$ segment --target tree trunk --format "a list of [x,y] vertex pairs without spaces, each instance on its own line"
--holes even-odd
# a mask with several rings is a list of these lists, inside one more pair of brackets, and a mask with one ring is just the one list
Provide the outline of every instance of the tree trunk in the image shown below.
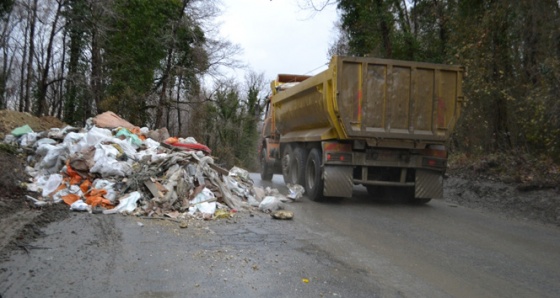
[[92,41],[91,52],[92,56],[91,67],[92,71],[91,78],[91,87],[93,98],[95,102],[98,114],[104,112],[100,105],[101,99],[101,62],[101,51],[98,38],[98,34],[97,29],[94,29],[92,33]]
[[29,23],[30,28],[29,37],[29,57],[27,63],[27,70],[26,87],[24,99],[25,103],[24,104],[24,112],[29,112],[31,107],[30,98],[30,91],[32,82],[33,70],[33,58],[35,50],[34,48],[35,46],[34,42],[35,28],[37,16],[37,6],[38,0],[33,0],[33,3],[31,7]]
[[38,90],[38,105],[36,113],[36,116],[43,116],[48,110],[46,97],[48,88],[50,83],[48,79],[50,67],[51,67],[50,62],[52,58],[53,46],[54,38],[56,34],[57,30],[57,25],[63,3],[58,1],[57,0],[58,5],[54,20],[52,26],[47,47],[47,54],[45,64],[43,67],[43,72],[39,83]]
[[383,48],[385,51],[385,58],[392,58],[392,44],[390,38],[390,28],[385,16],[386,15],[386,11],[384,9],[383,4],[383,0],[376,0],[375,2],[378,15],[380,16],[380,21],[379,25],[381,33],[382,39]]

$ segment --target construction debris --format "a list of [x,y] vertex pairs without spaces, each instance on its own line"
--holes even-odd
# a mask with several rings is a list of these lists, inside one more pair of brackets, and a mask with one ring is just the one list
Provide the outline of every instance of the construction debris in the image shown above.
[[167,129],[150,130],[146,128],[138,128],[110,111],[87,121],[86,128],[65,127],[44,132],[34,132],[28,127],[22,127],[6,137],[4,142],[16,143],[28,154],[26,172],[32,177],[26,184],[28,190],[35,193],[36,197],[26,196],[37,207],[61,202],[69,205],[71,210],[108,214],[118,213],[150,218],[164,218],[179,220],[189,217],[208,219],[232,217],[236,212],[256,208],[268,213],[283,209],[283,204],[301,197],[303,187],[297,185],[290,189],[289,199],[275,189],[255,187],[247,171],[235,166],[229,171],[216,165],[209,148],[192,138],[170,138]]

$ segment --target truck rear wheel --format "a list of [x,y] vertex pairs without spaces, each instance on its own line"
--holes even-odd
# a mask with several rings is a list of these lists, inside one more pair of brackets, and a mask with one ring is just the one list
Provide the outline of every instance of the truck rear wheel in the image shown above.
[[291,160],[291,171],[290,169],[291,179],[292,183],[301,185],[303,186],[305,182],[305,167],[307,156],[307,151],[302,147],[297,146],[294,150]]
[[273,172],[272,168],[268,165],[266,156],[266,152],[267,152],[266,148],[263,148],[261,155],[260,163],[260,170],[261,180],[265,181],[269,181],[271,180],[273,176]]
[[313,148],[310,152],[307,159],[305,169],[305,183],[304,185],[307,197],[311,200],[316,201],[320,201],[323,197],[323,183],[321,165],[321,154],[319,149]]
[[285,146],[282,152],[282,156],[281,163],[282,173],[285,185],[286,184],[292,184],[295,182],[292,182],[291,177],[292,177],[291,172],[291,162],[293,153],[292,152],[292,148],[290,145],[286,145],[288,146]]

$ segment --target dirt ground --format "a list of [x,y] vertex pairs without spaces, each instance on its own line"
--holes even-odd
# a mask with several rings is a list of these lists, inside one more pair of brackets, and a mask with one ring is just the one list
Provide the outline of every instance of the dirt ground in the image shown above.
[[3,139],[7,133],[10,133],[14,129],[23,125],[28,124],[34,131],[38,132],[47,130],[51,128],[61,128],[65,126],[64,122],[52,116],[36,117],[28,113],[24,113],[15,111],[5,110],[0,110],[0,137]]
[[[522,159],[513,159],[491,156],[474,162],[466,160],[462,155],[451,159],[445,183],[445,202],[475,209],[518,220],[538,222],[547,225],[560,226],[560,201],[559,170],[549,162],[543,161],[542,165]],[[0,150],[0,167],[5,170],[0,173],[0,263],[10,250],[19,249],[26,250],[30,249],[29,244],[34,238],[42,236],[41,227],[71,216],[71,212],[65,204],[58,204],[35,209],[25,197],[26,191],[20,187],[20,181],[27,181],[24,171],[25,156],[12,147],[1,145]],[[0,133],[2,137],[13,129],[27,123],[36,131],[46,130],[53,127],[63,127],[64,123],[53,117],[36,118],[29,114],[2,110],[0,114]]]

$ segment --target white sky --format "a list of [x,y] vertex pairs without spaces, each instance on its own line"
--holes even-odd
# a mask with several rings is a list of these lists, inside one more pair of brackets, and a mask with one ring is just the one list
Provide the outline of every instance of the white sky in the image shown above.
[[[258,73],[264,73],[266,83],[276,78],[277,74],[281,73],[313,75],[325,69],[329,59],[327,52],[329,45],[335,38],[334,24],[337,19],[336,8],[332,5],[311,17],[309,11],[302,11],[297,4],[297,0],[223,0],[223,14],[218,20],[221,24],[220,35],[243,48],[243,54],[238,58]],[[239,77],[238,81],[243,81],[243,74],[238,72]]]

